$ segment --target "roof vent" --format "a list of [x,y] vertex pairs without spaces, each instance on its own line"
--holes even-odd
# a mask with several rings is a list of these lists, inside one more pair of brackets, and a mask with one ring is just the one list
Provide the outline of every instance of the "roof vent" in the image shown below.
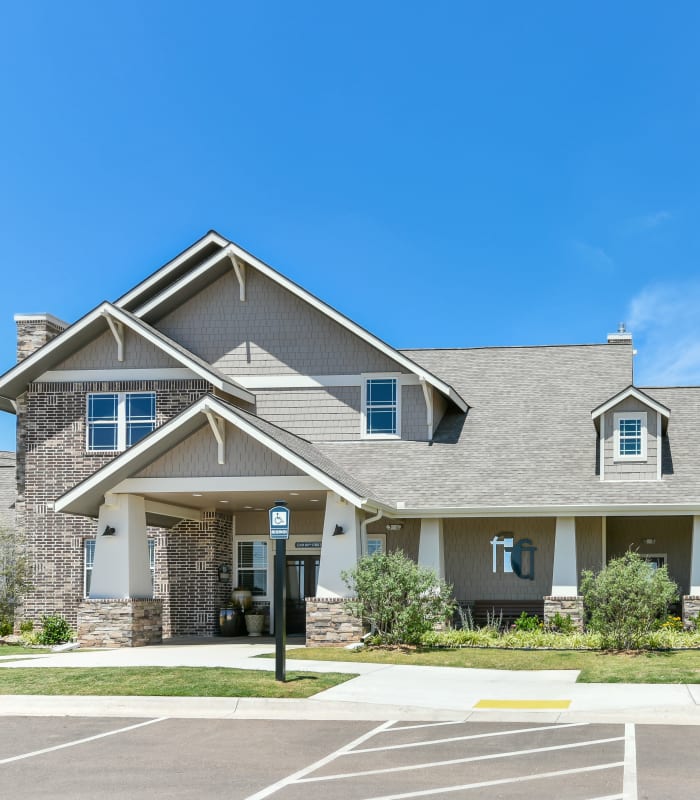
[[608,334],[607,341],[608,344],[632,344],[632,334],[626,330],[625,322],[620,322],[616,333]]

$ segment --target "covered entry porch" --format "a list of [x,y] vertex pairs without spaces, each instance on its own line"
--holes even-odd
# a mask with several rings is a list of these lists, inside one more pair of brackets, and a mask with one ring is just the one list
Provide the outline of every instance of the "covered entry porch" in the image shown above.
[[[274,563],[266,511],[281,499],[291,508],[291,522],[287,564],[290,632],[301,632],[307,623],[307,598],[326,600],[341,598],[347,591],[339,573],[352,567],[366,547],[366,499],[312,461],[308,443],[287,435],[283,444],[264,428],[277,429],[216,399],[206,396],[183,414],[163,426],[58,500],[56,510],[95,517],[97,521],[89,598],[80,605],[78,622],[81,637],[90,644],[135,645],[160,641],[162,636],[211,635],[216,632],[220,607],[230,604],[233,589],[239,586],[251,589],[255,611],[267,616],[274,599],[272,575]],[[155,565],[150,572],[148,538],[155,539]]]

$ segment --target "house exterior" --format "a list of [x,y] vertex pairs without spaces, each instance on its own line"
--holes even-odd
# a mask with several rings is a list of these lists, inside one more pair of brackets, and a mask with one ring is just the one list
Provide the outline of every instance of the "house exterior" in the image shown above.
[[237,584],[251,589],[256,607],[266,611],[272,601],[273,556],[266,511],[280,498],[292,509],[286,576],[290,625],[313,643],[336,643],[359,633],[342,608],[347,589],[340,575],[364,553],[399,548],[449,581],[462,605],[540,608],[547,617],[558,611],[580,618],[579,574],[634,546],[654,564],[666,564],[683,591],[686,616],[700,609],[700,388],[634,386],[632,337],[622,330],[599,345],[462,349],[396,350],[220,234],[212,231],[112,303],[104,301],[71,326],[47,314],[17,315],[18,363],[0,377],[0,409],[17,415],[17,524],[25,533],[35,573],[35,589],[25,602],[23,616],[64,613],[87,643],[141,644],[179,635],[210,635],[216,631],[218,610]]

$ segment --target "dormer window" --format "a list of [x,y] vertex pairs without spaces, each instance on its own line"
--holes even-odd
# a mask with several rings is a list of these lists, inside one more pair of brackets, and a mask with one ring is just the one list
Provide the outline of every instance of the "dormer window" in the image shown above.
[[647,412],[620,412],[614,414],[614,459],[619,460],[626,460],[647,461]]
[[384,376],[365,378],[363,396],[363,429],[362,434],[364,438],[394,438],[399,435],[400,427],[400,405],[399,382],[397,378]]

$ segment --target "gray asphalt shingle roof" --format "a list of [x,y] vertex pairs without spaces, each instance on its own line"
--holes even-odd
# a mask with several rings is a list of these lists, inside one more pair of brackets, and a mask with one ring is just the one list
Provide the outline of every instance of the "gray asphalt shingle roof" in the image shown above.
[[601,482],[596,472],[597,435],[590,411],[632,383],[632,351],[629,345],[603,345],[403,351],[410,357],[453,385],[471,406],[467,415],[448,413],[439,426],[432,444],[397,440],[324,443],[316,447],[380,495],[405,504],[406,508],[455,507],[563,506],[677,503],[700,503],[700,425],[700,388],[644,389],[652,397],[671,409],[668,434],[673,471],[660,482]]

